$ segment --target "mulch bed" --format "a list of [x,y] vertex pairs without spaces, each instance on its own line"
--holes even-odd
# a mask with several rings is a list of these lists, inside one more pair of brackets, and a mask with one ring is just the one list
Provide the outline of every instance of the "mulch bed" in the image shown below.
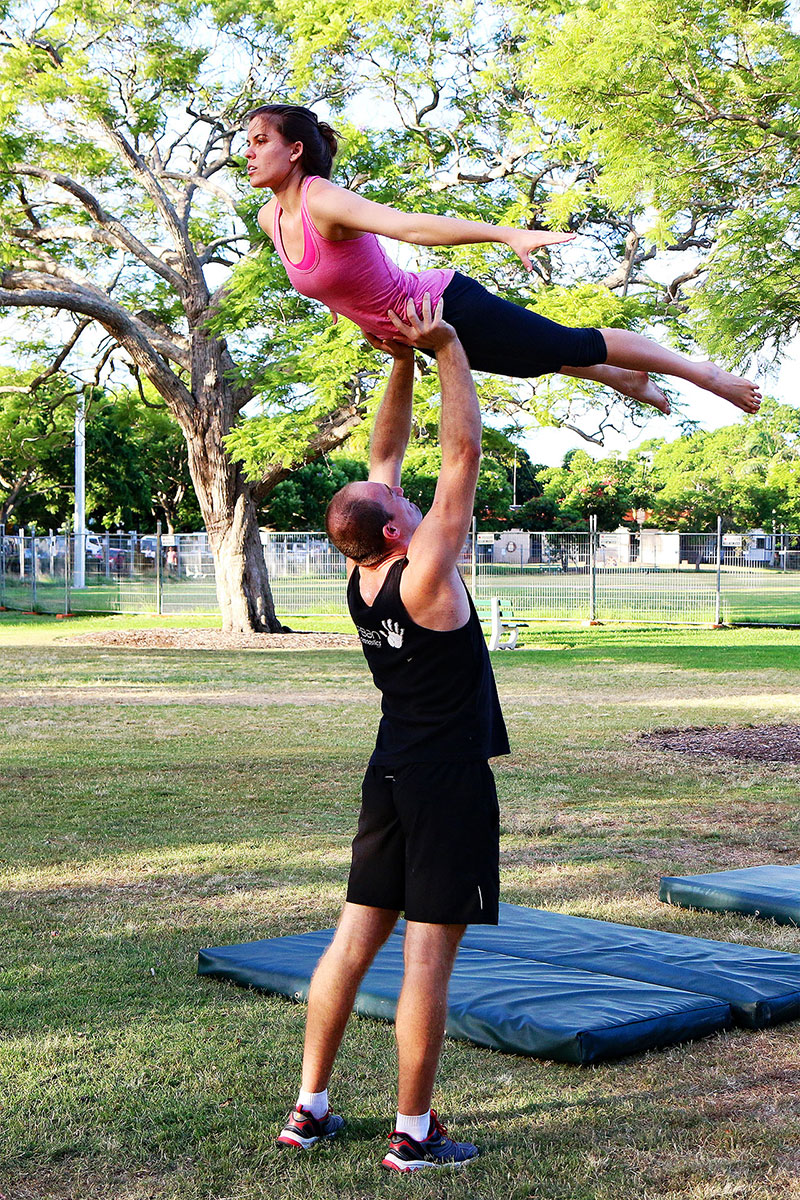
[[800,725],[787,724],[735,727],[715,726],[657,730],[651,733],[641,735],[638,742],[658,749],[698,755],[770,762],[800,763]]
[[357,636],[335,633],[303,633],[291,632],[280,634],[242,633],[230,633],[219,630],[199,629],[156,629],[101,631],[68,637],[69,643],[97,647],[129,648],[151,650],[173,649],[226,651],[231,650],[285,650],[289,651],[331,649],[356,649],[361,647]]

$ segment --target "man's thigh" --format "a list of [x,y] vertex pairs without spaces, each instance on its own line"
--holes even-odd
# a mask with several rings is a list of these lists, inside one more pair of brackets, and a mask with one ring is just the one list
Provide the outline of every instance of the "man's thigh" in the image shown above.
[[396,773],[388,768],[370,765],[367,769],[362,785],[362,800],[357,833],[352,844],[352,858],[347,893],[347,904],[393,910],[403,910],[405,906],[405,836],[395,804]]
[[499,813],[493,774],[487,762],[410,764],[395,771],[394,801],[405,838],[405,916],[410,921],[436,925],[481,923],[496,924],[498,919],[499,887]]

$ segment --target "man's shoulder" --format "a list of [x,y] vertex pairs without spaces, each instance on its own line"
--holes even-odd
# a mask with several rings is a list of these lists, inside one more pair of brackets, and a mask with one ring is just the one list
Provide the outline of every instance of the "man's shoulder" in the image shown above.
[[400,598],[409,616],[415,623],[438,632],[448,632],[463,626],[469,618],[470,610],[468,594],[456,567],[432,577],[425,567],[415,567],[414,559],[409,558],[400,582]]

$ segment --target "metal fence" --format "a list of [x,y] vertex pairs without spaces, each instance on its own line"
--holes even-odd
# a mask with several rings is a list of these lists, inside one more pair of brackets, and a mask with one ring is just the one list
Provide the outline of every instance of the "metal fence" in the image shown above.
[[[716,534],[683,534],[654,531],[603,533],[596,531],[568,533],[513,531],[491,533],[474,530],[464,547],[460,564],[466,583],[479,606],[486,609],[495,595],[520,618],[533,620],[663,622],[682,624],[749,623],[800,625],[800,534],[755,532],[745,535],[723,535],[719,526]],[[212,553],[205,533],[162,536],[123,532],[77,536],[63,532],[6,534],[0,526],[0,605],[8,608],[56,613],[95,612],[175,614],[218,612]],[[263,532],[262,542],[277,612],[282,617],[346,615],[344,560],[321,533]]]

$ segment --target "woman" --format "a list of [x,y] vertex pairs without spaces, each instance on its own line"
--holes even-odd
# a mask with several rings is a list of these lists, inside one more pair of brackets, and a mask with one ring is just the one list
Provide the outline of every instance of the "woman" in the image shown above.
[[530,253],[538,247],[571,241],[575,235],[525,230],[426,214],[407,213],[370,201],[329,182],[338,140],[332,128],[305,107],[270,103],[254,110],[249,117],[246,157],[251,186],[271,189],[274,197],[258,211],[259,225],[273,240],[294,288],[356,322],[373,344],[401,338],[392,320],[429,292],[433,308],[442,298],[444,319],[456,328],[473,369],[525,378],[553,372],[597,381],[624,395],[670,413],[668,397],[649,379],[649,370],[684,379],[727,400],[747,413],[758,412],[760,389],[750,381],[728,373],[711,362],[696,363],[636,333],[619,329],[569,329],[491,294],[478,283],[448,268],[406,273],[387,257],[376,234],[418,245],[455,245],[493,241],[508,245],[531,271]]

